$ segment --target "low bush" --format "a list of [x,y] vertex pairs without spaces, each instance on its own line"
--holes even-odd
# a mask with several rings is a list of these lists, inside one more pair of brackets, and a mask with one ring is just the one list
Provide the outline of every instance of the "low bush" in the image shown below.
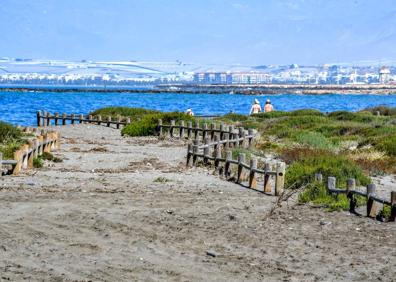
[[[300,187],[314,180],[315,173],[322,173],[324,179],[327,179],[327,177],[332,176],[337,178],[337,187],[345,187],[348,178],[355,178],[358,185],[366,185],[370,183],[370,179],[364,174],[361,168],[352,161],[343,156],[336,155],[326,151],[320,150],[318,151],[310,151],[311,155],[302,155],[304,152],[295,153],[295,159],[287,169],[286,178],[285,182],[287,187],[294,185]],[[309,152],[306,149],[305,152]]]
[[354,113],[356,112],[342,111],[336,111],[329,114],[329,118],[336,120],[345,121],[352,121],[365,123],[372,122],[376,121],[378,118],[370,113],[371,112],[360,112]]
[[161,113],[149,114],[145,115],[139,120],[132,121],[131,123],[123,128],[121,132],[122,135],[135,136],[145,136],[156,135],[158,126],[158,119],[162,119],[164,125],[169,125],[172,119],[177,122],[181,120],[188,121],[195,121],[194,117],[178,112],[169,112],[167,113]]
[[322,134],[318,132],[308,131],[303,131],[305,132],[298,133],[295,137],[295,141],[299,142],[298,143],[303,145],[307,145],[313,148],[320,149],[332,150],[336,148],[336,144],[334,144],[331,140],[327,138]]
[[40,158],[33,158],[33,167],[38,168],[42,168],[43,166],[43,160]]
[[387,116],[396,116],[396,107],[389,107],[381,105],[380,106],[370,107],[363,110],[363,111],[367,111],[372,113],[373,114],[377,113],[375,112],[380,112],[380,115]]
[[46,160],[54,162],[62,162],[63,160],[57,157],[56,157],[52,154],[48,152],[44,152],[39,158],[43,159],[41,160]]
[[0,121],[0,144],[4,144],[8,142],[18,140],[21,138],[22,134],[22,133],[20,130],[13,126],[7,123]]
[[90,113],[90,115],[94,115],[111,116],[115,118],[119,115],[125,117],[131,117],[132,120],[139,118],[140,118],[145,115],[150,114],[159,113],[159,111],[142,108],[117,107],[106,107],[94,111]]
[[[331,211],[342,210],[349,210],[350,205],[349,200],[345,194],[334,195],[328,194],[325,184],[316,182],[308,184],[303,192],[299,194],[299,198],[298,199],[300,203],[306,203],[310,202],[316,205],[320,205],[326,207]],[[356,196],[358,206],[366,204],[366,199],[363,197]]]

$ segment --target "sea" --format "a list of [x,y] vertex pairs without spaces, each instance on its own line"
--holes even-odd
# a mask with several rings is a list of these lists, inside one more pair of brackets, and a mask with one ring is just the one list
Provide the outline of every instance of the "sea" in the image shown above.
[[370,107],[381,105],[396,107],[396,95],[346,94],[313,95],[299,94],[255,95],[229,94],[200,94],[160,93],[130,93],[108,92],[19,92],[0,92],[0,120],[17,125],[34,125],[36,121],[36,112],[40,110],[51,112],[85,114],[99,108],[111,106],[140,107],[164,111],[184,111],[189,108],[197,115],[223,115],[231,112],[248,115],[253,100],[257,98],[263,106],[268,98],[276,110],[288,111],[300,109],[315,109],[325,112],[344,110],[351,111],[358,111]]

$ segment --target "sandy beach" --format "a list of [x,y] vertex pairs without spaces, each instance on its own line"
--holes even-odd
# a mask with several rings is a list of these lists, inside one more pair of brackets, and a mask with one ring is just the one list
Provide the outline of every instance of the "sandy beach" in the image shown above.
[[[155,137],[133,138],[120,137],[120,130],[92,125],[58,126],[62,139],[61,150],[54,154],[63,159],[62,163],[46,162],[44,168],[26,171],[19,176],[4,176],[0,178],[0,281],[236,281],[396,281],[396,224],[379,222],[368,218],[351,215],[347,212],[331,212],[308,205],[298,205],[293,199],[268,216],[277,199],[222,180],[206,168],[185,168],[186,147],[184,142],[173,140],[159,140]],[[393,183],[394,177],[389,179],[377,179],[378,183]]]

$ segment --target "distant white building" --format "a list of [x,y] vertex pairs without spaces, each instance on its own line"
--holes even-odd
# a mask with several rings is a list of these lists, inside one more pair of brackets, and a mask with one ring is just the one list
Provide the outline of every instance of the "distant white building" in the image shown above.
[[384,66],[383,65],[380,69],[379,74],[379,81],[381,84],[385,84],[389,82],[390,73],[390,69],[388,67]]

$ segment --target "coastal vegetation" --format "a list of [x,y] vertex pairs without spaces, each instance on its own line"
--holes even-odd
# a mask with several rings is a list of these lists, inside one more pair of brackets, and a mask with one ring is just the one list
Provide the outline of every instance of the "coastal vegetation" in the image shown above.
[[0,151],[3,155],[3,159],[12,159],[14,153],[19,147],[25,143],[23,139],[23,133],[17,128],[7,123],[0,121]]
[[[286,187],[293,188],[306,187],[299,197],[301,203],[310,202],[325,206],[332,210],[341,209],[346,209],[350,206],[344,194],[334,197],[327,194],[324,183],[314,182],[314,173],[322,173],[324,180],[329,176],[337,177],[337,186],[341,188],[345,187],[347,178],[355,178],[358,185],[366,185],[370,183],[370,176],[392,173],[396,173],[396,108],[391,108],[380,106],[357,112],[339,111],[327,113],[309,109],[287,112],[277,111],[249,116],[232,113],[212,120],[213,124],[223,122],[237,126],[257,129],[260,135],[251,149],[233,149],[234,157],[243,151],[248,159],[254,156],[272,155],[286,162],[288,166],[286,176]],[[164,124],[169,124],[171,120],[180,121],[203,121],[176,111],[166,113],[144,109],[122,108],[106,108],[91,113],[115,116],[119,115],[131,117],[132,123],[121,130],[123,135],[136,136],[155,135],[157,129],[158,119],[162,119]],[[357,203],[363,203],[366,199],[360,198]]]

